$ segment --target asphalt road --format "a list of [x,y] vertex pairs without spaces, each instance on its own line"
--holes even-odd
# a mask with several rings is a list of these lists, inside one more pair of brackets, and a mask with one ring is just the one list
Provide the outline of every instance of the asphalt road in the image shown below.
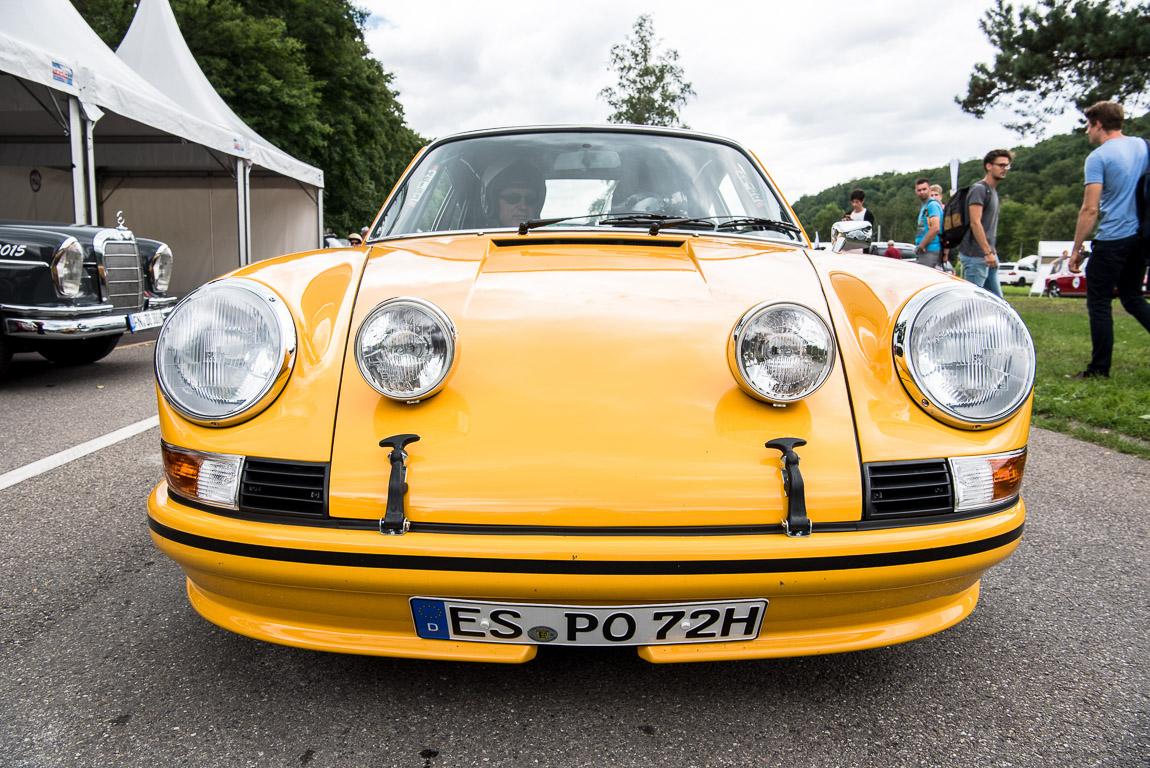
[[[152,547],[145,528],[145,496],[159,477],[158,430],[154,428],[0,491],[0,766],[401,766],[441,768],[452,766],[1035,766],[1150,766],[1150,513],[1147,508],[1150,463],[1044,431],[1033,431],[1024,489],[1030,516],[1020,550],[984,578],[981,602],[972,616],[953,629],[909,644],[867,652],[789,660],[660,666],[646,664],[626,649],[542,649],[537,659],[523,666],[472,665],[325,654],[266,644],[228,633],[199,618],[186,602],[181,571]],[[150,344],[122,347],[97,365],[69,370],[20,354],[0,387],[0,475],[155,414]]]

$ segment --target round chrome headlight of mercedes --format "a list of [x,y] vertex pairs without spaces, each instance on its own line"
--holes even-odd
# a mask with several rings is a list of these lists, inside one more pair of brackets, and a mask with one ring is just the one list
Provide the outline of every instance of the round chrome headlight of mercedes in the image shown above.
[[766,302],[749,309],[736,324],[728,340],[727,355],[729,368],[741,388],[753,397],[767,402],[785,404],[806,398],[820,388],[829,376],[835,361],[835,345],[833,336],[826,322],[812,310],[802,305],[786,302]]
[[973,430],[1002,425],[1024,405],[1033,387],[1036,366],[1034,345],[1025,323],[1008,303],[981,288],[950,282],[928,288],[913,297],[901,310],[896,321],[892,350],[896,368],[907,392],[930,416],[953,427]]
[[82,247],[74,237],[69,237],[62,244],[53,257],[51,272],[56,289],[60,296],[68,298],[73,298],[79,295],[83,276],[84,251]]
[[177,305],[164,324],[157,340],[155,361],[158,384],[167,402],[184,417],[198,424],[216,427],[230,426],[255,417],[273,402],[287,383],[294,363],[297,341],[294,322],[282,299],[265,285],[238,278],[220,280],[198,288]]
[[166,244],[161,244],[152,258],[149,265],[152,288],[158,293],[163,294],[167,292],[171,277],[174,258],[170,247]]
[[453,369],[458,347],[455,327],[446,313],[431,303],[418,298],[398,297],[386,301],[375,307],[360,326],[355,343],[355,354],[358,367],[367,383],[386,398],[405,402],[414,402],[432,396],[442,389]]

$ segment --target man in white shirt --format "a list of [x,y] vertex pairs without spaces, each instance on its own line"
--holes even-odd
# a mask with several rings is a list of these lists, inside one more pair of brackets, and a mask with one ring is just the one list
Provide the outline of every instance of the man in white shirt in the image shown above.
[[842,219],[845,221],[850,220],[857,221],[864,220],[874,225],[875,221],[873,214],[864,207],[865,195],[864,191],[860,189],[851,191],[850,198],[851,211]]

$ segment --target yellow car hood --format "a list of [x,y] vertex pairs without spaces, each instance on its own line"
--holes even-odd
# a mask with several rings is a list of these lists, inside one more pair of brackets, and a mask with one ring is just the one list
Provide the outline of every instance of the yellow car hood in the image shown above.
[[[691,526],[777,524],[787,516],[778,453],[763,443],[778,437],[801,437],[809,442],[799,450],[810,519],[820,522],[860,519],[861,486],[857,444],[841,362],[822,388],[803,402],[779,408],[753,399],[738,388],[726,363],[726,341],[741,314],[762,300],[798,301],[830,320],[820,281],[804,251],[709,238],[532,234],[499,238],[472,235],[419,240],[418,252],[399,242],[373,249],[356,299],[337,412],[330,476],[330,515],[375,519],[383,516],[390,466],[381,438],[402,433],[418,433],[420,441],[409,445],[407,517],[414,522],[544,526]],[[453,319],[459,334],[459,358],[445,390],[417,404],[394,403],[368,387],[353,358],[355,332],[376,304],[401,295],[433,301]]]

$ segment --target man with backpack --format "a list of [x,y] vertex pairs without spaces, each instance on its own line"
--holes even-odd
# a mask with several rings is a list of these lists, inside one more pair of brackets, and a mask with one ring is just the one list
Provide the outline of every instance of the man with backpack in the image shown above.
[[969,227],[958,246],[959,257],[963,267],[963,278],[1002,298],[1002,293],[998,279],[998,265],[996,241],[999,207],[997,186],[1005,177],[1011,166],[1014,153],[1004,149],[996,149],[988,153],[984,158],[985,177],[971,186],[967,192],[965,202],[968,212]]
[[1136,193],[1150,162],[1150,146],[1145,139],[1123,136],[1124,110],[1115,102],[1099,102],[1084,110],[1087,121],[1086,134],[1091,144],[1098,146],[1086,159],[1084,200],[1079,213],[1069,267],[1071,272],[1079,273],[1084,257],[1082,245],[1098,221],[1098,230],[1092,241],[1092,253],[1086,268],[1087,284],[1087,308],[1091,331],[1092,357],[1087,369],[1069,378],[1109,377],[1113,345],[1112,299],[1116,288],[1123,308],[1150,332],[1150,306],[1142,295],[1150,244],[1143,229],[1147,212],[1138,210]]

